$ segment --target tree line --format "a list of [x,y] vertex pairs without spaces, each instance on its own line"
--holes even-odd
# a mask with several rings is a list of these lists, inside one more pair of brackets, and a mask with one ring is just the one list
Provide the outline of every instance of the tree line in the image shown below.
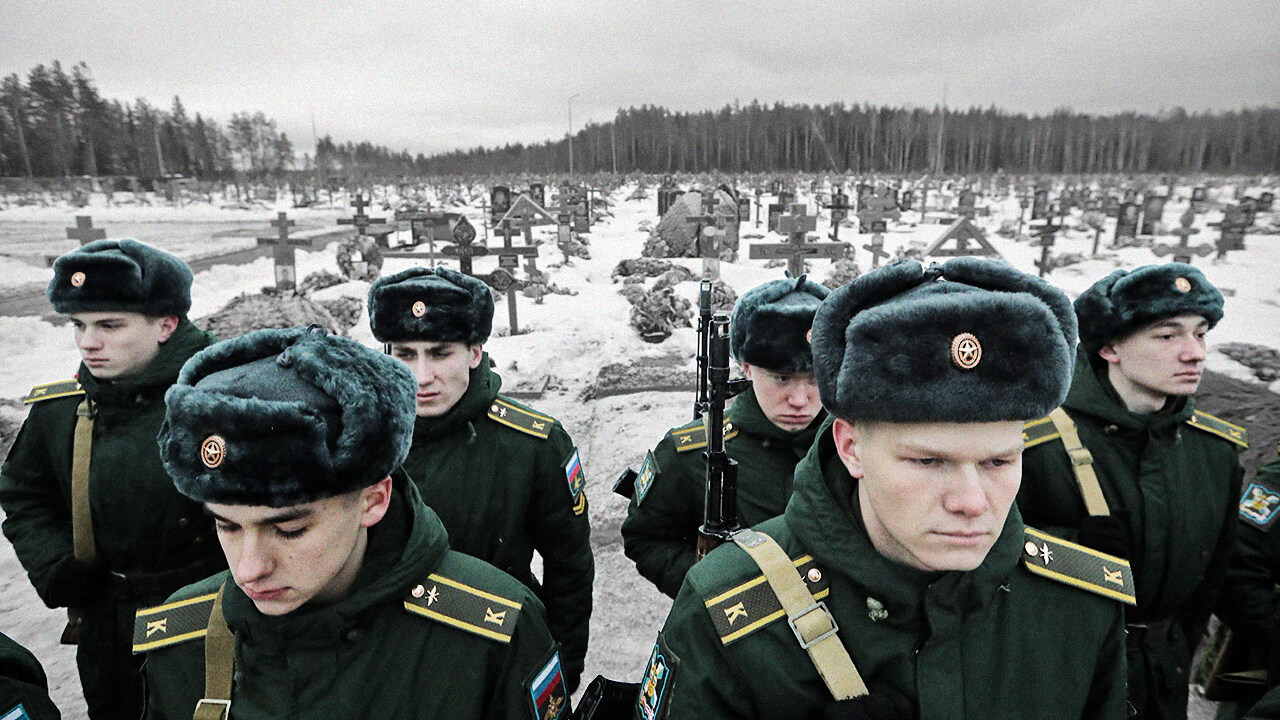
[[293,144],[285,133],[279,131],[276,122],[259,111],[233,114],[225,127],[197,112],[192,119],[177,95],[167,112],[140,98],[131,103],[102,98],[85,63],[77,63],[67,73],[56,60],[49,65],[36,65],[23,80],[15,72],[0,80],[0,175],[30,177],[125,175],[155,178],[173,175],[202,178],[223,178],[241,171],[258,176],[286,171],[295,164]]

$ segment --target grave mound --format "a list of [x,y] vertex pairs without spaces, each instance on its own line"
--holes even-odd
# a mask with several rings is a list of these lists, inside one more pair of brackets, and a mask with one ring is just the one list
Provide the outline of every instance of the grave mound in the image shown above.
[[222,309],[211,315],[194,321],[198,327],[215,333],[220,340],[230,339],[256,330],[270,328],[289,328],[317,324],[336,334],[345,334],[346,328],[324,306],[295,293],[280,293],[273,292],[253,295],[243,294],[233,299]]

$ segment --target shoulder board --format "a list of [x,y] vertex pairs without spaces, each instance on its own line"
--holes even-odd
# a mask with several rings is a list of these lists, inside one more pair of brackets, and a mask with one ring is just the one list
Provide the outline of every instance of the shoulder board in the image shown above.
[[1126,560],[1025,527],[1023,558],[1024,566],[1033,573],[1045,577],[1132,605],[1136,605],[1135,586],[1131,567]]
[[1024,450],[1060,437],[1059,433],[1051,419],[1047,416],[1042,418],[1025,422],[1023,429]]
[[133,653],[139,653],[207,636],[208,623],[217,594],[212,593],[137,611],[133,639]]
[[28,404],[44,400],[83,394],[84,391],[78,380],[74,379],[48,383],[35,386],[24,399],[24,403]]
[[455,580],[433,573],[422,583],[414,586],[404,601],[404,607],[408,611],[505,644],[511,641],[522,605],[514,601],[470,586]]
[[1258,473],[1245,489],[1238,505],[1239,516],[1241,520],[1265,532],[1271,530],[1280,514],[1280,494],[1270,483],[1263,479],[1264,473]]
[[488,412],[488,417],[499,423],[545,440],[549,436],[551,425],[556,421],[552,418],[521,407],[500,396],[493,401]]
[[[727,645],[785,616],[785,611],[763,574],[758,574],[754,578],[704,602],[723,644]],[[829,583],[811,555],[805,555],[792,561],[816,600],[821,600],[829,594]]]
[[[676,452],[685,452],[705,448],[708,442],[703,422],[699,420],[692,424],[673,430],[669,433],[675,444]],[[738,430],[732,422],[726,419],[724,423],[724,439],[727,441],[738,434]]]
[[1246,429],[1215,417],[1196,409],[1186,422],[1188,425],[1223,438],[1243,448],[1248,448],[1248,438]]

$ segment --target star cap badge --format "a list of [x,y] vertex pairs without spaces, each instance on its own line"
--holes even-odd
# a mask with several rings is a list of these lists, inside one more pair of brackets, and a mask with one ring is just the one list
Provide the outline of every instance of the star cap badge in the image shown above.
[[71,275],[69,282],[74,287],[80,287],[84,285],[86,278],[85,272],[77,271]]
[[1175,289],[1182,293],[1188,293],[1192,288],[1191,282],[1185,277],[1180,276],[1175,279],[1174,284]]
[[226,452],[226,444],[224,439],[217,435],[211,435],[203,441],[200,450],[201,460],[204,465],[211,469],[215,469],[220,466],[225,458]]
[[958,369],[967,371],[976,368],[982,357],[982,347],[977,338],[972,333],[962,333],[955,336],[952,341],[950,350],[952,362]]
[[419,300],[414,303],[411,308],[411,312],[414,317],[422,318],[426,312],[426,306],[424,302]]

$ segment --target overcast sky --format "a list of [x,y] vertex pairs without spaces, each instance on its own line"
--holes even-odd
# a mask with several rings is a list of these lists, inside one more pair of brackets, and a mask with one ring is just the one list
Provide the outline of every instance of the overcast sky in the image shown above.
[[140,97],[167,109],[178,94],[188,110],[224,123],[234,111],[262,110],[290,135],[300,155],[312,149],[312,116],[317,131],[340,142],[364,140],[415,153],[561,138],[568,128],[571,95],[573,126],[610,120],[618,108],[648,104],[679,110],[715,109],[737,101],[877,104],[962,107],[994,105],[1016,111],[1048,112],[1061,106],[1087,112],[1229,109],[1280,104],[1280,3],[1275,0],[898,0],[651,2],[596,0],[588,2],[330,2],[287,0],[216,2],[77,0],[5,0],[0,73],[25,75],[37,63],[85,61],[104,97],[126,100]]

